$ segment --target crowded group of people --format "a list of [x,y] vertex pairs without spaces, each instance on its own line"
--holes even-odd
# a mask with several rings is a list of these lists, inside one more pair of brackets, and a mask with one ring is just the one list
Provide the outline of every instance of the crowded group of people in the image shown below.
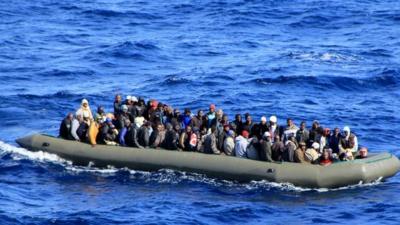
[[168,150],[190,151],[231,156],[271,162],[282,162],[280,161],[329,165],[336,161],[344,161],[367,157],[368,150],[364,147],[359,147],[357,137],[347,125],[341,130],[337,127],[332,131],[328,128],[323,128],[318,121],[313,121],[309,130],[305,121],[301,122],[299,128],[289,117],[284,126],[278,123],[278,118],[274,115],[268,117],[262,116],[259,123],[254,121],[251,114],[245,113],[243,119],[241,114],[236,114],[232,122],[222,109],[216,109],[215,104],[210,105],[208,111],[198,110],[195,115],[188,107],[182,112],[177,109],[153,99],[146,102],[142,97],[128,96],[123,100],[121,95],[116,95],[113,106],[113,113],[107,113],[102,105],[98,107],[94,115],[87,100],[83,99],[79,108],[75,113],[68,113],[60,125],[59,136],[65,139],[91,143],[92,147],[98,144],[115,145],[133,147],[144,149],[158,148]]

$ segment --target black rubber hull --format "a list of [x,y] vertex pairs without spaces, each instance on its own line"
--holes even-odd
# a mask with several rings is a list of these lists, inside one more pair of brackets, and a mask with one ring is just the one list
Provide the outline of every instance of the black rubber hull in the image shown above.
[[286,183],[291,183],[297,186],[312,188],[332,188],[363,183],[368,183],[380,179],[385,179],[394,175],[400,170],[400,164],[397,157],[389,153],[383,153],[372,156],[366,159],[347,162],[336,163],[329,166],[323,166],[284,162],[282,163],[272,163],[219,155],[211,155],[199,153],[149,149],[141,149],[124,147],[100,145],[93,147],[89,144],[65,140],[45,135],[36,134],[15,140],[19,145],[30,150],[36,151],[40,150],[56,154],[77,164],[87,165],[91,162],[100,167],[111,165],[118,168],[125,167],[136,170],[151,171],[155,171],[163,168],[174,169],[182,171],[204,174],[211,177],[228,180],[235,180],[241,182],[247,182],[253,180],[265,180],[273,182]]

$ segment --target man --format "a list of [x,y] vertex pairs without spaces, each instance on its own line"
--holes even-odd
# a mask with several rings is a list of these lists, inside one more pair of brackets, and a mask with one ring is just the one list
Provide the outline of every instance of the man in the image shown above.
[[74,140],[74,138],[71,133],[72,123],[73,119],[73,115],[72,113],[68,113],[66,117],[63,120],[60,126],[59,131],[59,136],[62,138],[69,140]]
[[296,139],[298,143],[302,142],[307,143],[309,138],[309,132],[306,127],[306,122],[304,121],[302,121],[300,125],[300,127],[298,131],[296,133]]
[[164,142],[162,143],[162,147],[168,150],[176,150],[178,149],[178,145],[179,135],[173,128],[172,124],[171,123],[167,123],[166,126],[166,130]]
[[290,133],[285,144],[285,152],[286,152],[285,156],[285,160],[290,162],[294,162],[294,153],[298,146],[294,136],[293,133]]
[[211,127],[214,123],[215,118],[216,118],[215,108],[216,108],[214,104],[211,104],[209,108],[209,112],[206,114],[207,128],[207,129],[211,128]]
[[301,163],[310,163],[308,162],[307,162],[305,158],[306,144],[304,141],[301,141],[299,144],[299,149],[298,147],[294,153],[294,162]]
[[329,139],[329,145],[332,150],[332,152],[338,155],[339,155],[339,144],[341,137],[342,137],[340,133],[340,129],[336,127],[333,132]]
[[[260,139],[264,137],[263,136],[268,130],[267,118],[264,116],[263,115],[260,119],[260,123],[258,125],[257,137]],[[269,137],[270,139],[270,136]]]
[[[197,140],[197,138],[196,134],[192,131],[192,127],[191,126],[187,126],[185,129],[185,132],[182,132],[179,139],[179,145],[182,150],[187,151],[195,151],[196,149],[196,145],[193,146],[191,143],[191,140],[195,139]],[[197,141],[196,142],[197,145]]]
[[298,130],[299,130],[297,126],[296,126],[291,118],[288,118],[287,121],[287,125],[284,130],[282,140],[283,138],[283,142],[286,142],[288,140],[289,136],[295,136]]
[[204,114],[203,110],[198,110],[197,115],[192,118],[191,121],[190,126],[194,127],[192,128],[197,127],[200,131],[203,128],[204,124],[203,125],[204,119]]
[[[271,148],[272,152],[272,159],[275,161],[283,161],[283,157],[282,157],[285,150],[285,148],[284,144],[280,139],[279,135],[275,135],[274,139],[275,137],[274,143],[273,143]],[[270,132],[269,132],[270,134],[272,133]]]
[[121,95],[117,94],[115,97],[114,104],[113,103],[114,113],[115,117],[118,117],[121,111],[120,112],[120,108],[122,104],[122,99]]
[[139,127],[137,127],[135,123],[131,123],[130,126],[127,127],[127,133],[125,136],[125,141],[126,145],[130,146],[131,147],[142,148],[144,147],[140,145],[138,137],[138,133]]
[[309,132],[309,141],[308,139],[307,147],[311,147],[314,142],[319,142],[320,136],[320,132],[321,128],[319,122],[316,120],[314,120],[312,124],[311,130]]
[[234,150],[235,144],[234,140],[235,136],[235,132],[232,130],[228,130],[226,133],[226,137],[224,141],[223,150],[224,148],[224,153],[228,156],[234,156]]
[[282,134],[280,126],[278,126],[277,121],[277,117],[274,115],[270,117],[269,122],[269,131],[271,135],[271,139],[273,144],[276,139],[275,137],[278,136],[280,140],[281,132]]
[[163,143],[165,138],[165,134],[164,125],[160,123],[158,123],[151,135],[150,138],[150,144],[152,148],[157,148],[161,147],[162,143]]
[[325,148],[325,147],[329,147],[329,138],[331,134],[330,129],[328,128],[324,128],[322,134],[321,136],[320,134],[320,138],[319,142],[320,148],[319,152],[322,153]]
[[249,136],[250,135],[254,125],[254,123],[253,123],[251,115],[248,113],[246,113],[245,116],[245,122],[243,124],[243,130],[245,130],[249,132]]
[[241,134],[243,129],[243,123],[242,118],[240,114],[236,114],[235,116],[235,120],[232,123],[232,127],[236,126],[235,127],[236,129],[234,130],[236,134]]
[[119,133],[119,144],[122,146],[126,146],[128,145],[126,141],[126,137],[131,126],[131,123],[129,119],[126,119],[124,122],[124,126]]
[[129,110],[127,104],[126,106],[125,104],[121,106],[121,112],[118,118],[117,127],[118,130],[120,130],[125,127],[125,121],[130,120],[128,110]]
[[247,148],[249,144],[249,139],[248,141],[249,136],[249,132],[247,130],[243,130],[241,135],[238,136],[235,140],[235,156],[238,157],[243,158],[247,158]]
[[211,131],[210,133],[206,135],[204,143],[204,153],[213,154],[218,154],[222,153],[218,150],[217,146],[216,131],[216,127],[214,126],[211,127]]
[[350,127],[346,126],[343,129],[344,134],[342,138],[340,139],[339,146],[340,153],[345,152],[350,152],[354,154],[357,153],[358,148],[358,144],[357,137],[350,131]]
[[148,148],[150,145],[150,137],[152,132],[151,123],[152,122],[146,121],[143,126],[139,128],[138,135],[139,144],[145,148]]
[[116,140],[118,135],[118,131],[113,124],[111,119],[109,118],[107,118],[105,122],[101,128],[100,135],[100,141],[108,145],[116,145]]
[[262,161],[273,162],[272,155],[272,143],[270,139],[270,133],[266,131],[263,135],[261,140],[260,141],[260,158]]

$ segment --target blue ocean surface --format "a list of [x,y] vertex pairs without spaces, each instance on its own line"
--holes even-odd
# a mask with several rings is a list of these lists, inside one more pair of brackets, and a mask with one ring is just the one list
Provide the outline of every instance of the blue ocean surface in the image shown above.
[[333,189],[306,189],[287,184],[277,184],[264,181],[240,183],[208,178],[202,175],[164,169],[153,173],[125,169],[85,167],[74,166],[69,162],[56,156],[42,152],[33,153],[16,145],[15,138],[39,132],[56,135],[61,119],[69,112],[77,109],[83,96],[88,99],[93,108],[103,104],[111,112],[113,98],[116,93],[154,98],[178,108],[206,109],[210,102],[223,109],[233,119],[233,114],[250,112],[257,120],[262,116],[278,115],[278,123],[285,124],[285,118],[292,117],[298,125],[304,119],[310,127],[312,120],[319,120],[323,126],[332,128],[347,125],[357,134],[360,144],[368,147],[372,153],[386,151],[400,157],[400,2],[396,0],[342,0],[320,1],[316,0],[214,1],[210,0],[196,1],[145,1],[97,0],[93,1],[11,0],[0,3],[0,224],[272,224],[400,224],[400,174],[384,182]]

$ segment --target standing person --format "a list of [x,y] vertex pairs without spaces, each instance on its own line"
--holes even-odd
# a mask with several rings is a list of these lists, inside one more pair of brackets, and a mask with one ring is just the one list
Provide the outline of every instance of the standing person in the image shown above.
[[129,119],[126,119],[123,123],[124,126],[123,127],[120,131],[119,134],[119,144],[122,146],[127,146],[128,144],[126,140],[127,138],[126,139],[128,132],[129,128],[130,130],[131,124],[131,123]]
[[241,134],[243,129],[243,123],[242,118],[240,114],[236,114],[235,116],[235,120],[231,123],[235,126],[236,129],[234,130],[236,134]]
[[337,127],[336,127],[333,132],[329,139],[329,145],[332,150],[333,153],[339,155],[339,144],[341,137],[342,137],[340,133],[340,129]]
[[298,131],[296,133],[296,140],[298,143],[303,142],[307,143],[309,138],[309,132],[307,128],[306,127],[306,122],[304,121],[302,121],[300,125],[300,127]]
[[278,123],[277,117],[274,115],[270,117],[269,122],[269,131],[271,135],[271,139],[273,142],[271,143],[274,143],[276,139],[275,137],[278,136],[280,140],[281,132],[282,134],[280,126],[278,126],[277,121]]
[[319,152],[322,153],[325,148],[325,147],[329,147],[329,138],[331,133],[329,128],[324,128],[321,137],[320,135],[319,145],[320,143],[320,148]]
[[182,117],[182,129],[186,129],[187,126],[190,126],[192,118],[192,114],[190,109],[189,108],[185,108],[184,111],[184,115]]
[[291,133],[288,137],[288,139],[285,144],[285,161],[294,162],[294,153],[295,151],[298,147],[297,143],[293,134]]
[[211,127],[214,123],[216,116],[215,109],[215,107],[216,109],[215,104],[211,104],[209,108],[209,112],[207,113],[205,118],[206,118],[207,125],[207,129],[211,128]]
[[257,136],[260,140],[262,138],[265,133],[266,132],[270,129],[268,129],[267,118],[264,116],[263,115],[260,119],[260,123],[258,125],[258,129]]
[[120,108],[122,104],[122,99],[121,95],[117,94],[115,97],[114,104],[113,103],[114,113],[115,117],[118,117],[121,112],[121,109]]
[[79,113],[77,116],[76,114],[76,118],[75,116],[72,121],[71,132],[72,137],[77,141],[80,141],[80,138],[77,132],[79,128],[80,124],[83,120],[82,121],[82,117]]
[[249,144],[249,139],[248,141],[249,136],[249,132],[247,130],[243,130],[241,135],[237,136],[235,140],[235,156],[238,157],[243,158],[247,158],[247,148]]
[[228,156],[234,156],[234,150],[235,144],[234,140],[235,136],[235,132],[232,130],[228,130],[230,131],[227,131],[226,137],[224,141],[223,150],[224,148],[224,153]]
[[203,110],[198,110],[197,115],[193,117],[192,118],[190,124],[193,128],[196,127],[199,129],[197,130],[202,130],[202,129],[204,126],[204,114]]
[[261,140],[260,141],[260,160],[269,162],[273,162],[272,155],[272,143],[270,139],[270,133],[266,131],[263,135]]
[[244,130],[248,131],[250,136],[254,134],[251,134],[252,129],[253,130],[254,123],[253,123],[251,115],[248,113],[246,113],[245,116],[245,122],[243,124],[243,130]]
[[316,120],[314,120],[312,124],[311,131],[310,129],[309,136],[309,140],[307,146],[307,147],[311,147],[314,142],[318,142],[319,141],[320,131],[320,125],[318,121]]
[[297,132],[299,129],[294,123],[292,119],[290,118],[288,118],[287,121],[287,127],[286,125],[285,129],[283,133],[283,137],[282,138],[283,142],[285,142],[287,141],[289,136],[295,136]]
[[342,129],[344,133],[342,138],[340,139],[339,146],[340,153],[347,152],[351,152],[354,156],[357,152],[358,148],[358,141],[356,135],[355,135],[350,131],[350,127],[346,126]]
[[81,107],[77,110],[76,114],[81,114],[83,116],[84,120],[88,120],[92,121],[93,120],[93,116],[90,108],[88,100],[84,99],[81,102]]
[[129,110],[127,105],[123,104],[121,107],[121,112],[118,118],[117,119],[116,127],[119,131],[120,130],[125,127],[125,122],[128,120],[130,120],[128,110]]
[[171,123],[167,123],[166,126],[166,130],[164,142],[162,143],[162,147],[168,150],[178,150],[178,146],[179,134],[174,130],[172,125]]
[[72,113],[68,113],[67,115],[62,121],[60,125],[59,132],[59,136],[62,138],[69,140],[74,140],[74,138],[71,133],[73,117],[73,115]]

